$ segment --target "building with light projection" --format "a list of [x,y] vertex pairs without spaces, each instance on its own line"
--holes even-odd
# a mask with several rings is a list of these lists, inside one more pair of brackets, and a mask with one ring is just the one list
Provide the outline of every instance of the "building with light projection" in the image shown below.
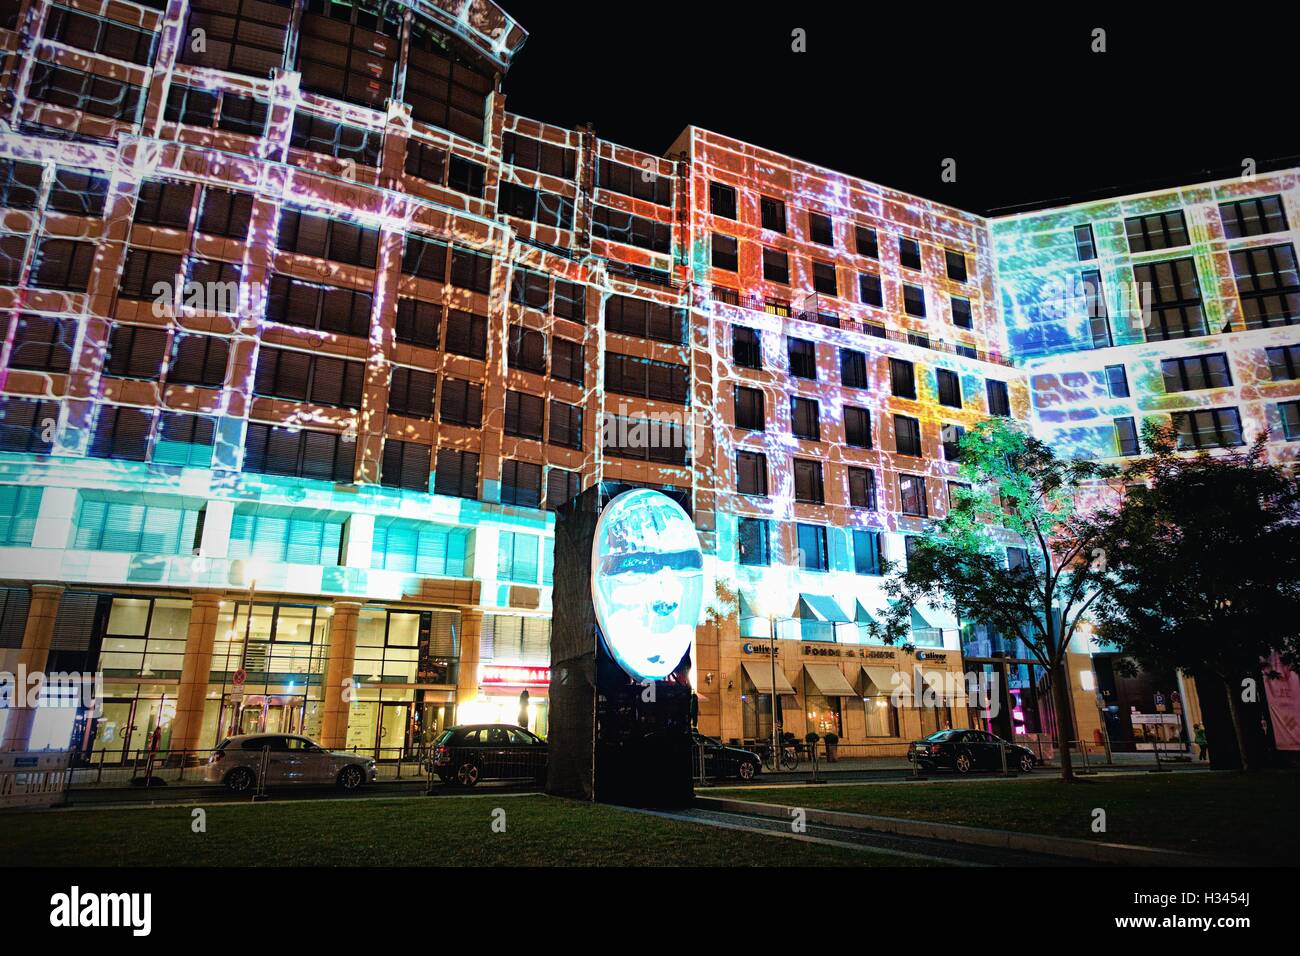
[[[1291,173],[987,219],[691,126],[660,157],[507,112],[501,83],[526,31],[487,0],[342,3],[329,0],[4,0],[0,5],[4,90],[0,166],[0,670],[102,674],[102,709],[54,706],[0,709],[6,748],[72,747],[94,762],[129,759],[159,731],[163,749],[202,752],[233,730],[305,733],[326,743],[409,757],[455,720],[515,720],[526,689],[531,727],[546,733],[554,509],[598,480],[667,490],[693,515],[716,587],[692,655],[702,731],[744,741],[770,734],[774,697],[783,730],[831,732],[882,755],[921,733],[970,720],[958,675],[972,669],[1001,677],[1001,733],[1042,734],[1054,721],[1037,672],[1016,640],[929,607],[913,616],[914,652],[866,643],[864,626],[884,605],[881,560],[905,560],[908,538],[947,510],[960,431],[993,414],[1026,422],[1060,447],[1108,458],[1127,453],[1142,417],[1175,415],[1193,445],[1239,442],[1268,426],[1281,458],[1296,450],[1297,189]],[[1099,728],[1088,647],[1070,662],[1080,735]],[[1153,325],[1131,320],[1107,295],[1138,283],[1154,289]],[[921,672],[940,692],[897,705],[894,675]]]

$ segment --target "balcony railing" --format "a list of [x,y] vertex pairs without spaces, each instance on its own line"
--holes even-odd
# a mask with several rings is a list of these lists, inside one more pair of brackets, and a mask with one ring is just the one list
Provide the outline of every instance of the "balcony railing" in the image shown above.
[[790,317],[823,325],[857,332],[886,340],[902,342],[950,354],[955,354],[1009,367],[1012,362],[1000,352],[966,347],[943,341],[936,341],[923,334],[887,328],[881,324],[844,317],[827,307],[826,299],[815,293],[806,296],[797,309],[792,303],[769,297],[743,294],[729,287],[713,286],[710,293],[712,302],[783,317]]

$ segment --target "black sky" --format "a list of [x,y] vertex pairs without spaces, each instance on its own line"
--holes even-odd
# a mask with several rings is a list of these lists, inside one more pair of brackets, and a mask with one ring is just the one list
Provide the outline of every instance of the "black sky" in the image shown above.
[[[504,82],[509,110],[562,126],[592,121],[601,137],[660,154],[686,125],[702,126],[865,178],[978,212],[1236,175],[1248,156],[1263,169],[1300,164],[1300,128],[1294,83],[1295,35],[1286,18],[1253,15],[1235,22],[1198,4],[1179,4],[1135,18],[1136,1],[1109,13],[1099,7],[1053,15],[1043,3],[1022,14],[1007,5],[981,4],[979,13],[956,13],[940,2],[894,4],[907,12],[889,15],[882,3],[767,4],[708,0],[637,3],[620,0],[498,0],[531,34]],[[1096,55],[1089,50],[1093,27],[1106,28],[1108,52]],[[941,161],[948,156],[957,160],[957,182],[941,182]],[[807,53],[791,52],[791,30],[807,30]]]

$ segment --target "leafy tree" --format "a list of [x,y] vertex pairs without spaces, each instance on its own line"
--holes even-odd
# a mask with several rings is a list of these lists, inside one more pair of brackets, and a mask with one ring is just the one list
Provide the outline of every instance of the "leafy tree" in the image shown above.
[[[1050,447],[1004,418],[983,421],[960,439],[960,473],[970,487],[955,489],[949,513],[915,540],[904,571],[891,566],[884,586],[891,605],[869,629],[875,639],[891,643],[907,640],[913,606],[922,601],[952,609],[961,619],[988,624],[1004,634],[1021,634],[1028,649],[1049,674],[1056,720],[1056,739],[1064,781],[1074,780],[1068,735],[1072,720],[1064,656],[1075,631],[1095,596],[1101,568],[1094,559],[1099,529],[1076,512],[1076,499],[1088,483],[1114,474],[1114,469],[1093,462],[1061,460]],[[1024,547],[1029,561],[1009,568],[1006,546]]]
[[1294,470],[1267,462],[1265,435],[1246,448],[1188,454],[1179,452],[1172,427],[1148,425],[1142,433],[1149,455],[1125,470],[1126,491],[1119,507],[1097,517],[1104,534],[1106,583],[1095,609],[1099,635],[1122,652],[1151,667],[1177,667],[1193,675],[1210,674],[1223,681],[1243,768],[1250,769],[1240,710],[1243,686],[1276,651],[1285,665],[1300,671],[1300,494]]

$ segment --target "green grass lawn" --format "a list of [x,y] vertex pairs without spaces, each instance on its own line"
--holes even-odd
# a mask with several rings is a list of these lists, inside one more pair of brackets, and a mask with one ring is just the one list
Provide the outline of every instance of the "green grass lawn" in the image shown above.
[[[1249,775],[1234,773],[1181,773],[1085,777],[1070,786],[1054,780],[903,784],[890,785],[711,790],[708,794],[786,805],[828,809],[1158,847],[1209,854],[1245,861],[1293,864],[1300,851],[1300,773],[1281,771]],[[1106,810],[1107,832],[1095,835],[1091,829],[1094,807]]]
[[[207,833],[192,833],[190,807],[103,809],[0,814],[0,865],[162,866],[335,865],[745,866],[760,865],[817,866],[915,865],[908,859],[688,823],[541,796],[509,797],[499,798],[420,798],[216,805],[207,808]],[[492,813],[497,807],[506,810],[506,832],[492,832]]]

